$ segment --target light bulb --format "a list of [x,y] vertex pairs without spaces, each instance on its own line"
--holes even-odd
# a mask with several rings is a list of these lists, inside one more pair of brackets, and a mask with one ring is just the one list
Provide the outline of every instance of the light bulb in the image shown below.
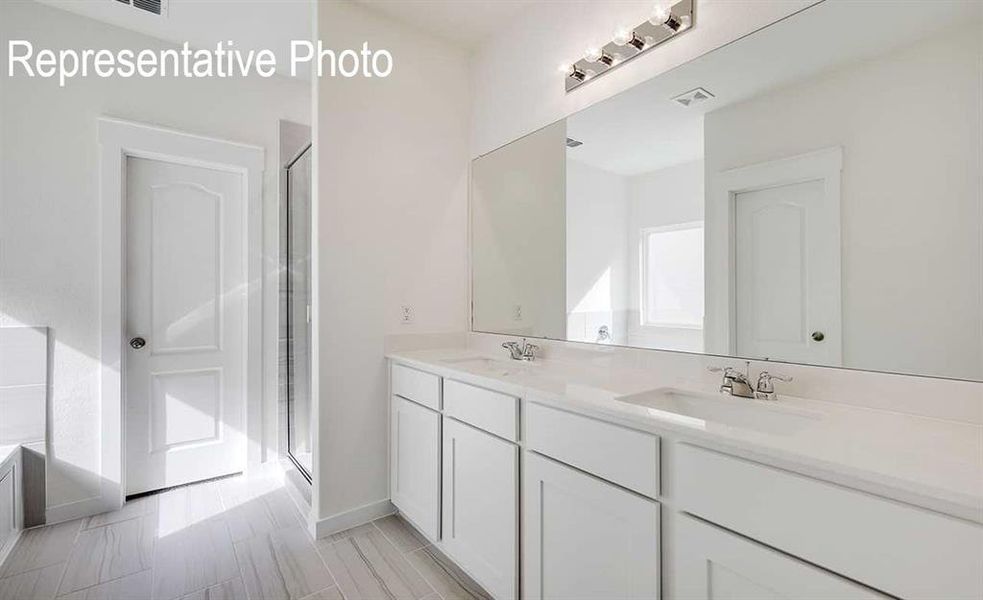
[[569,64],[563,64],[559,66],[559,71],[563,73],[567,76],[572,76],[576,70],[574,64],[567,63]]
[[613,40],[614,44],[618,46],[625,46],[634,39],[634,32],[626,28],[620,28],[614,33]]
[[683,31],[687,29],[691,26],[691,17],[688,15],[683,15],[679,17],[680,26],[678,31]]
[[602,49],[597,47],[589,47],[585,50],[584,57],[588,62],[597,62],[602,57],[603,53]]
[[671,10],[668,4],[664,2],[658,2],[653,9],[650,17],[649,22],[657,26],[665,24],[671,16]]

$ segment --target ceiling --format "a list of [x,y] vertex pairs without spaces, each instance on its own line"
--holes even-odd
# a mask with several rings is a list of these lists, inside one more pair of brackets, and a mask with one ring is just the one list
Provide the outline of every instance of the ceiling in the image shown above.
[[489,38],[496,31],[502,28],[503,24],[513,19],[526,8],[535,3],[535,0],[355,0],[355,2],[373,9],[430,34],[470,49],[474,49]]
[[[288,57],[291,40],[312,38],[313,0],[167,0],[167,14],[163,17],[134,9],[115,0],[36,0],[42,3],[177,44],[187,42],[194,48],[214,48],[217,43],[232,40],[240,51],[271,49],[284,61]],[[471,49],[481,44],[504,22],[513,18],[535,0],[351,0],[358,4],[437,37]],[[309,69],[300,76],[310,79]],[[281,74],[286,74],[288,69],[280,69]]]
[[[635,175],[702,158],[704,114],[869,57],[881,55],[958,24],[981,20],[983,3],[954,0],[894,3],[891,11],[885,11],[880,0],[854,0],[850,2],[824,2],[757,33],[701,57],[567,118],[567,135],[584,143],[567,151],[568,158],[621,175]],[[670,99],[699,86],[708,90],[717,97],[685,108]]]
[[[294,39],[310,39],[312,35],[312,0],[231,1],[227,0],[168,0],[167,15],[163,17],[144,12],[113,0],[37,0],[39,2],[177,44],[188,42],[193,48],[214,48],[219,41],[235,41],[235,48],[245,51],[269,48],[284,61],[289,55],[290,41]],[[280,73],[287,73],[288,69],[281,69]]]

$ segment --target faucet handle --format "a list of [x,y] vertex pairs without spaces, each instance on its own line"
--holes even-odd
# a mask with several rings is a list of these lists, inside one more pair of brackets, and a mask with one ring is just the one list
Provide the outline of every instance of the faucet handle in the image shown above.
[[777,395],[772,381],[776,380],[784,382],[791,382],[794,378],[790,376],[784,376],[770,373],[767,371],[763,371],[759,374],[756,386],[755,397],[767,400],[777,400]]
[[793,381],[793,377],[789,376],[784,376],[776,374],[771,373],[767,371],[763,371],[759,374],[758,381],[758,385],[766,384],[770,384],[772,380],[777,380],[783,382],[789,382]]

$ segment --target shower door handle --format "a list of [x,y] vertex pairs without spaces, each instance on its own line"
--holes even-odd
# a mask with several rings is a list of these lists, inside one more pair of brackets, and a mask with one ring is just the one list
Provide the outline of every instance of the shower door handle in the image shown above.
[[142,349],[146,344],[146,340],[142,337],[137,336],[131,339],[129,342],[130,347],[136,350]]

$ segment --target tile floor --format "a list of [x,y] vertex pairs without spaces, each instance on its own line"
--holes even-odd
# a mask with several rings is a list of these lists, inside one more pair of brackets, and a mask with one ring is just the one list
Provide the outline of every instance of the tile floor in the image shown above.
[[119,511],[26,531],[0,571],[0,600],[186,600],[302,600],[440,600],[488,598],[484,592],[397,516],[389,516],[319,540],[310,538],[294,503],[283,486],[282,473],[237,477],[180,488],[129,502]]

